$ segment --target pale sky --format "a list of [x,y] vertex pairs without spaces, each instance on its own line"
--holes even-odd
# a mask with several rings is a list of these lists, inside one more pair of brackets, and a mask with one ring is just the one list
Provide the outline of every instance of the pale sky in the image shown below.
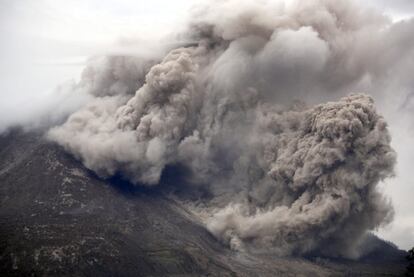
[[[147,1],[125,0],[121,1],[99,0],[0,0],[0,77],[0,133],[3,126],[13,123],[28,123],[34,115],[55,106],[58,98],[54,89],[60,84],[78,79],[88,57],[121,51],[138,51],[133,46],[155,41],[181,26],[186,19],[187,12],[193,4],[204,0],[155,0]],[[414,246],[414,186],[411,175],[411,168],[414,161],[414,142],[411,131],[401,122],[391,119],[390,126],[393,138],[393,145],[398,154],[397,177],[383,184],[383,190],[393,201],[396,211],[396,216],[393,224],[377,232],[380,236],[395,243],[404,250]],[[369,0],[364,2],[390,15],[396,21],[412,17],[414,13],[414,0]],[[73,99],[67,96],[67,106],[61,108],[69,111],[81,103],[82,99]]]

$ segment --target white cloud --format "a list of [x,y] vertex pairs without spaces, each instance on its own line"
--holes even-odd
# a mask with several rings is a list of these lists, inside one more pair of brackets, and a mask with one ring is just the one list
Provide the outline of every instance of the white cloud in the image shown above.
[[412,17],[414,13],[414,1],[410,0],[366,0],[366,3],[373,6],[382,11],[392,16],[395,20],[399,20],[407,18]]

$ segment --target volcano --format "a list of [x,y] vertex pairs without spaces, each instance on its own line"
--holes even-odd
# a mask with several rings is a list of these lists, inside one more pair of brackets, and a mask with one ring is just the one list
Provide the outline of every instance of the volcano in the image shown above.
[[197,197],[197,195],[186,195],[184,181],[174,177],[175,169],[165,170],[161,185],[154,188],[134,186],[121,178],[101,179],[57,145],[45,139],[41,132],[25,132],[17,129],[0,136],[0,276],[298,276],[386,276],[403,274],[406,265],[404,257],[407,253],[371,234],[364,244],[366,255],[357,260],[335,259],[312,254],[305,257],[276,257],[272,255],[235,251],[218,241],[176,197]]

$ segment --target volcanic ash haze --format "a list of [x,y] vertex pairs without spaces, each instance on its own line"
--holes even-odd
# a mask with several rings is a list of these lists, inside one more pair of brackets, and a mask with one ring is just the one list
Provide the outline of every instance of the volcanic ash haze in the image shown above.
[[264,251],[281,255],[304,254],[317,251],[325,255],[355,257],[359,256],[358,247],[367,232],[389,222],[393,215],[392,205],[376,190],[380,181],[392,175],[396,158],[384,118],[377,113],[372,98],[365,94],[348,94],[355,89],[366,87],[378,97],[385,94],[389,86],[381,90],[382,79],[391,80],[387,67],[401,68],[414,43],[403,36],[414,22],[396,25],[383,15],[362,8],[353,1],[227,1],[212,2],[194,10],[186,32],[180,35],[190,46],[170,50],[164,57],[108,57],[98,63],[94,62],[84,71],[83,78],[77,86],[93,96],[93,101],[70,116],[67,122],[50,130],[49,136],[81,160],[88,167],[104,178],[119,174],[138,186],[156,186],[166,166],[178,166],[186,168],[185,180],[190,188],[207,190],[211,196],[188,204],[213,234],[231,247],[243,251]]

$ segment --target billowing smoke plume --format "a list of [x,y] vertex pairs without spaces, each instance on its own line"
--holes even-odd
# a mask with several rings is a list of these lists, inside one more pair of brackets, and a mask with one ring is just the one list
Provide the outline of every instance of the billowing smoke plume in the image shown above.
[[80,85],[95,97],[90,104],[70,116],[66,123],[51,130],[49,136],[67,149],[103,178],[120,174],[138,186],[157,186],[165,168],[170,165],[181,165],[189,172],[185,179],[191,187],[203,187],[213,196],[192,204],[210,231],[222,241],[239,250],[270,251],[283,255],[320,251],[328,255],[356,256],[353,251],[366,231],[375,229],[392,220],[393,208],[376,189],[377,183],[393,174],[395,158],[385,120],[376,112],[372,98],[364,94],[348,94],[356,89],[364,89],[381,97],[388,89],[380,90],[381,80],[393,80],[389,75],[412,54],[413,42],[403,36],[413,26],[412,22],[393,25],[386,17],[369,10],[363,10],[352,1],[337,1],[331,0],[274,2],[264,1],[212,1],[209,6],[196,9],[187,31],[181,38],[191,42],[185,47],[174,49],[158,61],[152,59],[136,61],[133,57],[118,57],[106,63],[106,70],[101,70],[95,64],[87,69]]
[[[335,238],[340,245],[330,245],[331,249],[325,246],[324,252],[348,251],[347,245],[355,243],[355,234],[360,234],[362,230],[371,229],[390,219],[392,213],[389,205],[375,189],[378,182],[391,174],[395,159],[394,151],[389,146],[390,139],[383,118],[376,114],[371,99],[364,95],[353,95],[336,102],[319,105],[312,109],[301,111],[291,111],[280,113],[265,110],[259,117],[259,126],[261,136],[254,166],[261,165],[254,175],[261,177],[252,180],[247,191],[246,201],[241,204],[231,204],[224,209],[217,212],[208,222],[208,226],[213,233],[240,248],[240,240],[265,248],[271,245],[280,253],[302,253],[313,249],[324,240]],[[252,174],[251,166],[242,169]]]

